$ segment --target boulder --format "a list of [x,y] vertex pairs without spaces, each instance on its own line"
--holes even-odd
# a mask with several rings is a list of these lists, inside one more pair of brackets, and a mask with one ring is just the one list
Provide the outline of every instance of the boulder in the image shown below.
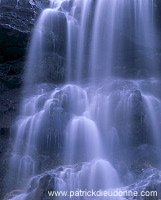
[[141,200],[157,200],[161,198],[161,172],[158,170],[154,168],[147,168],[140,176],[138,179],[138,181],[131,185],[125,188],[125,190],[136,191],[139,193],[143,191],[146,192],[148,192],[150,195],[150,192],[157,192],[157,195],[141,196],[137,196],[137,198],[133,197],[134,198],[129,197],[125,197],[130,200],[134,199]]

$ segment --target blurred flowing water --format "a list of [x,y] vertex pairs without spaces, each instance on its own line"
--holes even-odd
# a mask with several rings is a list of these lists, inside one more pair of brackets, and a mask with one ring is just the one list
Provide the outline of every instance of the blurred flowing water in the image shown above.
[[[123,151],[140,144],[150,143],[153,145],[160,146],[161,116],[161,102],[158,90],[160,83],[156,77],[157,71],[157,64],[149,61],[149,57],[155,54],[156,45],[156,41],[154,40],[155,30],[152,0],[96,0],[84,0],[62,1],[58,0],[56,1],[50,1],[50,8],[44,10],[40,16],[34,30],[29,52],[28,61],[28,67],[24,78],[25,88],[29,93],[24,99],[21,105],[21,114],[15,124],[16,139],[10,163],[10,170],[15,176],[17,187],[24,186],[30,178],[35,176],[38,172],[39,166],[39,155],[43,153],[50,155],[61,152],[64,167],[60,170],[56,169],[53,173],[56,177],[53,184],[56,190],[96,189],[114,189],[130,183],[130,177],[126,183],[122,183],[116,168],[112,163],[112,159],[117,159]],[[64,38],[66,49],[66,59],[65,74],[66,84],[55,87],[52,80],[55,70],[53,73],[52,64],[48,66],[48,57],[54,57],[58,49],[59,38],[57,38],[57,34],[63,31],[62,27],[66,29],[66,34]],[[140,74],[139,70],[147,71],[146,78],[138,80],[132,80],[124,78],[115,71],[119,60],[121,64],[130,55],[136,56],[139,52],[138,46],[141,47],[144,60],[136,74]],[[30,193],[25,193],[12,199],[16,200],[30,199]],[[145,124],[145,116],[149,125]]]

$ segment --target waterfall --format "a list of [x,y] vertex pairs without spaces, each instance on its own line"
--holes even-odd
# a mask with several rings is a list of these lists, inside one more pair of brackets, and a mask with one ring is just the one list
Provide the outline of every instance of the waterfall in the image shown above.
[[[146,0],[148,1],[140,0],[139,2],[136,0],[129,1],[125,0],[108,0],[96,1],[88,0],[78,1],[51,1],[51,8],[43,10],[34,31],[29,54],[28,65],[28,72],[26,72],[26,84],[38,82],[54,81],[50,74],[55,70],[55,66],[50,66],[49,62],[54,62],[56,52],[59,52],[58,40],[64,40],[63,45],[67,44],[66,51],[66,79],[68,82],[75,81],[80,83],[87,79],[91,80],[92,82],[99,81],[103,78],[107,78],[120,75],[119,67],[120,68],[125,65],[126,58],[134,61],[130,64],[131,70],[137,70],[134,75],[139,76],[144,72],[144,75],[153,76],[157,74],[157,64],[155,63],[154,56],[156,48],[156,42],[154,38],[156,32],[153,20],[154,16],[153,11],[153,0]],[[142,60],[142,64],[147,68],[137,69],[139,67],[134,59],[136,55]],[[49,57],[54,59],[49,61]],[[153,65],[153,71],[151,69]]]
[[[77,189],[96,190],[113,190],[129,183],[121,181],[120,176],[115,165],[115,160],[122,156],[124,151],[141,144],[151,143],[153,145],[160,146],[161,116],[161,101],[153,83],[157,73],[157,64],[152,62],[156,47],[154,38],[155,30],[152,0],[73,0],[50,0],[50,7],[42,11],[34,30],[30,46],[26,71],[24,80],[27,93],[21,104],[21,114],[15,122],[15,143],[10,162],[10,170],[15,176],[17,187],[24,186],[30,178],[36,180],[36,188],[43,175],[36,174],[44,172],[40,167],[40,155],[46,155],[53,159],[57,154],[61,156],[61,169],[57,168],[48,172],[52,178],[50,185],[53,190],[60,190],[73,191]],[[55,76],[62,80],[59,65],[62,57],[65,57],[65,85],[55,85]],[[29,199],[35,194],[35,190],[17,196],[12,200]],[[134,56],[142,58],[142,66],[138,66]],[[134,79],[124,78],[132,72]],[[135,61],[129,64],[126,59]],[[122,74],[125,67],[128,73]],[[145,120],[149,121],[146,125]],[[129,170],[126,175],[128,177]]]

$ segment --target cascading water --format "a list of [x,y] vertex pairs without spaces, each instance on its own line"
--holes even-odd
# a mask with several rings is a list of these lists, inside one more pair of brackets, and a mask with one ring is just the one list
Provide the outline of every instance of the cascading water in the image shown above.
[[[96,190],[116,189],[124,184],[129,184],[130,179],[123,183],[113,165],[115,159],[119,158],[124,150],[134,146],[151,141],[153,145],[159,145],[161,127],[160,122],[161,101],[159,95],[153,91],[153,79],[143,80],[131,80],[118,78],[120,69],[126,62],[127,57],[132,61],[136,55],[142,57],[143,69],[134,62],[132,67],[135,71],[134,76],[139,77],[141,73],[140,70],[146,71],[146,76],[150,73],[153,77],[157,71],[157,65],[152,70],[148,59],[154,55],[156,46],[154,38],[155,29],[153,23],[152,0],[96,0],[85,0],[81,1],[77,0],[69,1],[50,1],[50,8],[44,10],[41,15],[35,27],[29,53],[28,64],[25,79],[25,90],[29,91],[28,97],[24,97],[21,107],[21,114],[15,124],[15,130],[16,134],[15,143],[10,163],[10,171],[14,172],[18,187],[26,185],[26,181],[37,174],[40,170],[39,154],[49,155],[52,160],[53,155],[61,153],[63,167],[49,172],[50,176],[50,187],[54,190],[59,190],[72,191],[77,189]],[[59,50],[62,56],[66,54],[66,79],[68,84],[56,88],[53,84],[54,74],[59,74],[59,68],[53,66]],[[15,200],[21,200],[30,199],[35,195],[34,191],[25,193],[13,198]],[[61,41],[66,53],[64,53],[58,44],[63,37],[63,42]],[[37,181],[34,185],[38,185],[38,181],[42,179],[41,175],[32,179]],[[144,121],[146,115],[149,122],[147,127]],[[129,170],[126,175],[128,178]]]

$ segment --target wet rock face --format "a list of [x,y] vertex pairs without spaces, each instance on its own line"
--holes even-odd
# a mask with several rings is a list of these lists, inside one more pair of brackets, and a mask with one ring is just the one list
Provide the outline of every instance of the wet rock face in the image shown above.
[[147,142],[146,139],[148,137],[145,137],[146,134],[145,129],[145,125],[144,118],[145,114],[143,101],[141,92],[139,90],[135,90],[133,93],[133,97],[132,120],[134,123],[132,125],[132,130],[134,134],[132,138],[133,143],[137,146],[137,145],[146,143]]
[[26,7],[26,6],[28,7],[33,6],[41,8],[41,9],[47,7],[49,4],[49,0],[1,0],[0,5],[0,6],[17,7],[15,6],[20,7]]
[[50,179],[51,179],[51,176],[50,175],[46,175],[40,179],[39,182],[38,188],[37,188],[35,196],[35,200],[41,200],[43,198],[45,190],[48,184]]
[[26,53],[27,44],[29,40],[31,30],[34,24],[34,18],[35,20],[37,13],[38,15],[38,10],[26,7],[27,8],[17,7],[13,7],[9,4],[5,4],[5,6],[3,6],[3,1],[1,6],[0,13],[0,26],[1,30],[0,35],[0,50],[1,54],[0,57],[0,63],[3,63],[11,60],[15,60],[24,56]]
[[21,87],[23,81],[22,79],[23,67],[25,64],[22,58],[19,60],[7,62],[3,64],[0,64],[0,80],[1,84],[0,93],[1,93],[7,90],[19,88]]
[[161,149],[157,147],[151,145],[145,144],[143,144],[138,147],[133,149],[132,152],[132,159],[129,159],[130,167],[131,171],[133,171],[136,175],[140,175],[145,169],[150,168],[160,168],[160,158],[159,156],[161,152]]
[[[63,13],[59,12],[55,12],[51,15],[51,19],[47,19],[44,25],[43,24],[44,28],[43,36],[41,36],[45,39],[44,48],[44,52],[47,53],[51,54],[56,53],[65,58],[66,52],[66,42],[67,28],[67,24],[66,17]],[[52,28],[50,28],[50,23],[52,23]],[[55,42],[52,42],[53,41]]]
[[[121,191],[137,191],[138,195],[137,198],[133,196],[126,196],[126,199],[131,200],[135,199],[140,200],[158,200],[161,196],[161,189],[160,191],[161,185],[161,172],[157,169],[152,167],[148,167],[143,169],[141,173],[140,173],[132,184],[131,183],[127,186],[123,187],[117,189]],[[58,175],[61,172],[65,169],[64,167],[60,167],[56,169],[46,172],[45,173],[33,178],[30,183],[28,188],[25,193],[22,191],[26,200],[48,200],[49,198],[48,192],[56,190],[56,186]],[[76,173],[80,170],[81,170],[83,165],[79,164],[74,166],[73,167],[74,173]],[[150,195],[148,196],[142,196],[140,195],[142,191],[146,192]],[[126,171],[125,166],[121,166],[121,170]],[[17,193],[14,191],[9,194]]]
[[[66,16],[62,12],[53,10],[51,9],[47,9],[42,12],[40,19],[38,20],[36,28],[34,30],[33,35],[32,42],[30,46],[30,50],[29,59],[30,61],[28,65],[28,70],[26,74],[28,83],[40,83],[45,82],[56,83],[56,84],[64,81],[65,69],[66,46],[67,23]],[[41,47],[39,47],[40,45],[41,43]]]
[[65,1],[61,4],[61,8],[66,11],[70,12],[73,5],[73,4],[72,0],[68,1]]
[[5,196],[3,200],[8,200],[13,198],[17,195],[22,193],[24,191],[20,190],[15,190],[13,191],[12,191],[5,195]]
[[[143,171],[143,172],[138,179],[139,180],[135,183],[131,185],[127,188],[126,189],[133,191],[138,191],[140,193],[142,191],[148,192],[152,194],[151,192],[157,192],[156,194],[152,196],[152,195],[141,197],[142,196],[136,198],[139,200],[157,200],[161,198],[161,189],[160,191],[161,185],[161,175],[160,171],[154,168],[149,168]],[[130,199],[132,198],[128,198],[126,199]],[[135,199],[134,197],[133,199]]]
[[19,104],[21,100],[20,96],[21,94],[20,90],[16,89],[12,89],[14,90],[4,92],[4,93],[0,95],[0,128],[1,132],[0,134],[5,135],[2,133],[6,132],[5,130],[9,129],[12,125],[12,124],[15,120],[16,116],[18,113]]
[[2,197],[3,197],[10,191],[6,186],[6,176],[7,170],[9,163],[10,155],[12,147],[12,143],[13,141],[9,139],[10,127],[9,129],[5,128],[1,128],[0,131],[0,184],[1,182],[0,189],[0,198],[3,199]]
[[0,100],[1,105],[0,108],[1,117],[0,124],[0,128],[10,127],[18,109],[18,105],[20,101],[20,97],[23,80],[23,73],[24,71],[26,58],[25,57],[27,50],[28,44],[30,40],[32,30],[36,19],[43,8],[48,6],[49,2],[48,0],[41,1],[27,0],[0,0],[0,30],[1,28],[0,35],[0,95],[1,93]]
[[22,81],[23,76],[22,76],[24,64],[23,58],[19,60],[6,62],[7,63],[0,64],[0,128],[6,128],[10,127],[14,119],[15,121],[15,117],[18,112],[18,109],[21,98],[20,99],[21,93],[21,88],[23,80]]
[[0,49],[1,53],[0,60],[1,63],[5,62],[9,60],[15,60],[20,58],[24,56],[26,51],[27,41],[28,43],[29,34],[27,33],[18,31],[7,25],[0,25],[1,32],[0,33]]
[[0,66],[0,142],[0,180],[1,184],[0,189],[0,200],[10,190],[6,188],[6,176],[7,170],[10,154],[12,147],[9,137],[11,133],[11,127],[18,113],[20,100],[23,75],[23,71],[25,64],[25,56],[33,25],[34,25],[35,19],[40,11],[40,9],[33,5],[28,2],[20,0],[18,5],[16,0],[1,0],[0,3]]

